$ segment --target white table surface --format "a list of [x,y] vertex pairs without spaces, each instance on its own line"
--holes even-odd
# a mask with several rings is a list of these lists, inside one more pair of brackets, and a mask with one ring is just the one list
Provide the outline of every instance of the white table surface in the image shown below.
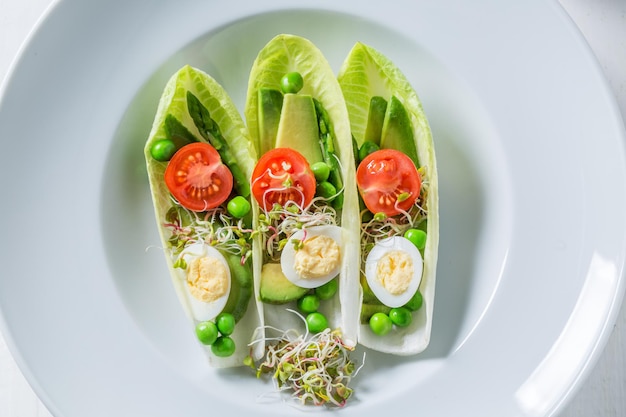
[[[579,28],[594,52],[614,92],[624,120],[626,120],[626,0],[559,0]],[[626,417],[626,307],[623,307],[604,351],[583,384],[558,417]],[[3,79],[20,46],[52,0],[0,0],[0,79]],[[50,417],[51,415],[32,390],[17,366],[3,338],[0,333],[0,417]]]

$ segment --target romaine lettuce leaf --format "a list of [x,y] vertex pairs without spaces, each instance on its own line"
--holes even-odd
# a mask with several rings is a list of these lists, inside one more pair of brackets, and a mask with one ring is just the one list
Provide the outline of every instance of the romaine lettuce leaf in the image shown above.
[[[336,152],[339,158],[345,184],[355,184],[355,171],[353,151],[348,116],[343,96],[334,72],[320,50],[309,40],[295,35],[281,34],[270,40],[257,56],[250,73],[245,111],[246,122],[253,142],[258,152],[267,145],[259,143],[258,92],[260,88],[280,89],[280,80],[286,73],[295,71],[300,73],[304,80],[304,88],[298,93],[310,95],[326,109],[333,129],[337,147]],[[345,190],[340,222],[343,229],[344,254],[340,276],[339,299],[331,309],[332,313],[328,318],[330,325],[340,327],[346,343],[356,344],[360,300],[359,273],[355,266],[359,265],[359,226],[357,213],[359,209],[356,188],[348,186]],[[284,320],[284,312],[273,312],[271,306],[266,306],[266,322],[271,325],[273,320]],[[256,257],[256,277],[260,277],[260,257]]]
[[388,101],[393,94],[401,101],[410,116],[421,171],[425,173],[424,180],[427,184],[426,208],[427,212],[427,240],[424,252],[424,269],[420,289],[425,303],[414,317],[411,326],[381,337],[373,334],[367,325],[361,325],[359,333],[359,343],[376,350],[399,355],[409,355],[421,352],[428,346],[431,332],[439,235],[438,190],[438,180],[433,137],[421,103],[418,96],[406,77],[395,64],[374,48],[358,42],[346,58],[338,74],[338,78],[346,103],[349,115],[352,134],[358,145],[363,144],[368,117],[370,101],[373,96],[380,96]]
[[[192,318],[189,308],[184,287],[185,283],[177,277],[173,267],[172,257],[167,253],[169,233],[163,226],[168,211],[173,205],[169,192],[163,178],[167,162],[160,162],[151,157],[150,148],[155,141],[175,135],[182,141],[189,141],[193,140],[204,141],[203,132],[199,131],[188,109],[188,92],[192,93],[207,110],[218,126],[223,137],[246,178],[250,178],[256,159],[256,155],[243,120],[230,98],[220,85],[211,77],[200,70],[185,65],[171,77],[165,87],[159,102],[152,128],[144,148],[146,162],[156,221],[162,245],[166,252],[165,257],[175,290],[188,317]],[[256,328],[261,325],[254,297],[252,297],[246,314],[239,322],[233,335],[237,348],[235,354],[226,358],[215,357],[207,350],[211,364],[217,367],[239,366],[243,364],[243,360],[249,353],[248,345]],[[257,345],[256,357],[261,357],[263,346]]]

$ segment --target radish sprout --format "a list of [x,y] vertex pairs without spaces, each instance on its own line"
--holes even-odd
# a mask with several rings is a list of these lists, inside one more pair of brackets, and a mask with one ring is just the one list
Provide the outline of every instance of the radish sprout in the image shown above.
[[[270,373],[278,392],[291,392],[291,396],[303,405],[309,404],[342,407],[346,405],[347,401],[353,394],[353,389],[349,387],[352,378],[356,376],[363,364],[358,369],[350,357],[350,352],[355,349],[344,344],[338,331],[334,331],[328,328],[320,333],[312,334],[308,333],[302,334],[293,329],[284,331],[270,326],[262,328],[279,332],[279,336],[272,338],[264,338],[255,340],[251,344],[273,341],[274,343],[267,346],[265,359],[256,367],[250,356],[245,362],[256,370],[257,378]],[[304,320],[300,314],[293,310],[287,309]]]
[[[220,207],[204,212],[196,212],[190,211],[176,203],[168,212],[163,226],[171,232],[169,240],[173,253],[178,256],[187,245],[200,242],[213,246],[225,252],[241,256],[241,263],[244,264],[251,254],[251,244],[249,240],[253,231],[245,226],[243,219],[237,219],[227,213],[226,208]],[[175,265],[179,265],[176,260]]]
[[310,227],[322,225],[337,225],[337,214],[335,209],[327,203],[329,199],[322,197],[316,197],[311,201],[307,207],[302,208],[293,201],[289,201],[283,206],[276,204],[268,211],[261,213],[259,217],[259,225],[258,229],[261,234],[262,245],[266,250],[268,258],[274,260],[279,259],[281,250],[287,242],[290,236],[298,230],[305,230]]

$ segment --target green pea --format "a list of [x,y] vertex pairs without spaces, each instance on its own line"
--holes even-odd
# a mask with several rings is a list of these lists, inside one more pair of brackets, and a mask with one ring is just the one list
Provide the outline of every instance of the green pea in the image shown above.
[[310,332],[314,333],[318,333],[323,331],[328,327],[328,323],[326,317],[322,314],[318,312],[312,312],[307,315],[306,320],[307,326]]
[[320,299],[317,295],[313,294],[309,294],[302,297],[298,300],[298,308],[302,311],[306,313],[311,313],[316,312],[320,305]]
[[211,350],[214,355],[220,357],[226,357],[230,356],[234,353],[236,348],[235,343],[231,337],[227,336],[220,336],[211,346]]
[[250,202],[242,196],[236,196],[228,202],[227,207],[228,212],[235,218],[242,218],[250,212],[251,206]]
[[151,146],[150,151],[151,155],[155,160],[163,162],[165,161],[169,161],[176,151],[176,146],[172,140],[168,139],[162,139],[154,142]]
[[402,307],[392,308],[389,313],[389,317],[392,323],[399,327],[406,327],[410,325],[412,321],[412,312],[408,308]]
[[217,316],[216,321],[217,328],[222,335],[227,336],[232,334],[234,330],[236,322],[234,316],[229,313],[222,313]]
[[364,160],[367,156],[376,151],[380,149],[378,145],[375,142],[371,141],[364,141],[364,142],[359,149],[358,154],[359,159],[360,161]]
[[316,190],[317,195],[328,199],[333,197],[337,195],[337,190],[335,186],[329,182],[327,181],[323,181],[318,184]]
[[298,92],[302,89],[303,85],[303,78],[301,74],[297,72],[291,72],[286,74],[281,78],[280,85],[282,92],[286,94],[289,93],[294,93],[294,94]]
[[204,321],[197,324],[195,328],[196,336],[200,342],[206,345],[212,345],[216,340],[218,336],[218,330],[216,324],[210,321]]
[[420,309],[423,303],[423,298],[421,292],[418,290],[413,296],[413,297],[403,306],[412,311],[416,311]]
[[411,228],[404,233],[404,237],[412,242],[419,250],[423,250],[425,246],[426,242],[427,234],[423,230]]
[[330,174],[330,169],[329,165],[324,162],[320,161],[320,162],[313,163],[310,167],[315,177],[317,182],[321,182],[327,180]]
[[381,336],[387,334],[393,328],[393,324],[390,318],[387,314],[381,312],[377,312],[372,315],[369,321],[369,325],[372,331],[376,334]]
[[333,297],[336,293],[338,289],[338,283],[337,279],[333,279],[325,284],[315,289],[315,294],[322,300],[327,300]]

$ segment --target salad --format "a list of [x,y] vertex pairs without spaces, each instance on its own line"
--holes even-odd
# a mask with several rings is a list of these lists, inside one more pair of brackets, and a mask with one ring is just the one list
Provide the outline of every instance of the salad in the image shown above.
[[407,79],[391,60],[370,46],[358,42],[350,52],[340,70],[338,77],[348,109],[357,162],[356,181],[360,197],[361,284],[362,290],[359,343],[376,350],[399,355],[412,355],[423,351],[429,344],[432,321],[439,233],[437,169],[432,136],[428,122],[417,94]]
[[260,50],[251,68],[243,117],[219,83],[200,69],[184,66],[167,82],[144,150],[157,225],[171,281],[191,322],[197,341],[207,353],[210,364],[217,367],[250,366],[257,377],[270,376],[280,391],[287,391],[304,404],[343,406],[354,393],[349,384],[360,368],[350,357],[357,345],[394,355],[417,355],[428,346],[431,332],[438,244],[438,184],[433,139],[423,108],[409,81],[389,59],[371,46],[356,42],[336,76],[320,50],[310,40],[294,35],[282,34],[273,38]]
[[[205,349],[211,363],[218,367],[238,366],[250,355],[249,340],[255,329],[261,324],[253,293],[250,186],[248,181],[255,158],[243,120],[223,88],[207,74],[188,65],[175,72],[166,85],[144,150],[156,221],[172,283],[193,326],[197,338]],[[263,353],[260,347],[253,355],[258,357]]]

